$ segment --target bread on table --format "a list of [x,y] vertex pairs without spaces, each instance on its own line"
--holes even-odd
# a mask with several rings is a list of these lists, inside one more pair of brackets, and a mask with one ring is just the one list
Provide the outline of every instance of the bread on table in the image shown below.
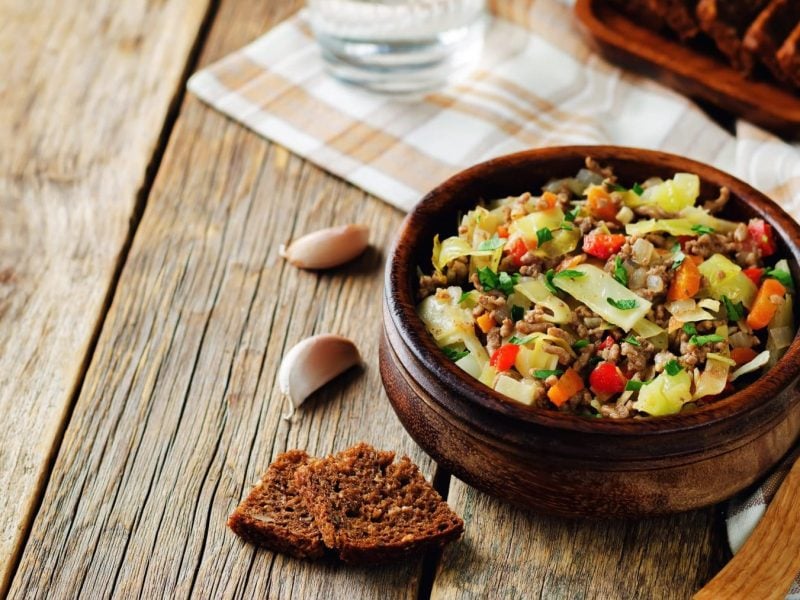
[[781,81],[789,81],[791,77],[782,67],[778,60],[778,51],[789,36],[792,31],[800,22],[800,0],[772,0],[767,6],[756,18],[748,29],[743,40],[743,44],[746,50],[758,57],[763,64],[767,67],[774,77]]

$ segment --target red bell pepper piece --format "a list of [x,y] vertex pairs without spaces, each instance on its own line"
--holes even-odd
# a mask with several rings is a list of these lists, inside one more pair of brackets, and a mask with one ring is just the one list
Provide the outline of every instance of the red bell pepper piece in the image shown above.
[[763,268],[754,267],[750,267],[742,270],[743,274],[747,276],[757,287],[760,286],[761,280],[763,276],[764,272]]
[[520,349],[520,346],[515,344],[506,344],[495,350],[490,359],[490,365],[495,367],[499,371],[507,371],[513,366]]
[[621,234],[590,233],[584,237],[583,244],[583,251],[591,255],[605,260],[617,253],[625,242],[625,236]]
[[590,388],[597,393],[602,394],[614,394],[621,393],[626,388],[627,380],[620,370],[615,364],[608,362],[600,362],[597,366],[589,375]]
[[748,224],[748,231],[752,239],[761,252],[761,256],[770,256],[776,252],[776,244],[773,230],[770,224],[762,219],[751,219]]

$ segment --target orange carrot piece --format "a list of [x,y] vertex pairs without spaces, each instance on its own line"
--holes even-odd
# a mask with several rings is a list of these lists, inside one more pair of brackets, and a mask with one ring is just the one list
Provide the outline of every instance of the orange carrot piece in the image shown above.
[[731,359],[735,361],[737,367],[738,367],[749,362],[757,356],[756,351],[751,348],[739,347],[732,349],[730,355]]
[[767,326],[777,310],[779,304],[772,301],[773,296],[783,297],[785,301],[786,288],[776,279],[768,278],[762,282],[751,309],[747,317],[747,324],[753,329],[760,329]]
[[556,384],[549,389],[547,393],[548,397],[553,404],[557,406],[561,406],[569,400],[573,396],[584,388],[584,383],[582,378],[575,370],[570,368],[560,377]]
[[691,298],[700,290],[701,280],[701,275],[696,263],[690,259],[685,259],[677,270],[669,289],[667,298],[669,302]]
[[605,189],[601,186],[593,186],[587,189],[587,207],[590,213],[596,217],[608,221],[615,221],[619,208]]
[[546,205],[548,209],[550,208],[554,208],[558,202],[558,198],[556,194],[552,192],[547,191],[543,193],[541,199]]
[[499,225],[497,228],[497,234],[499,238],[508,238],[509,236],[509,232],[507,226],[503,225]]
[[484,333],[488,333],[494,327],[495,323],[494,319],[491,317],[490,313],[482,313],[476,320],[480,328]]

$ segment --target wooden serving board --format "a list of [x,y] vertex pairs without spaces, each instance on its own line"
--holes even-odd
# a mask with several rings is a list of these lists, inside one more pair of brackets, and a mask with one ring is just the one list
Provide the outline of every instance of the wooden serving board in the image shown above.
[[603,0],[577,0],[575,6],[577,17],[596,43],[600,51],[607,59],[648,76],[688,96],[705,100],[723,109],[784,136],[800,138],[800,96],[769,82],[747,79],[712,52],[705,53],[646,28],[620,12]]

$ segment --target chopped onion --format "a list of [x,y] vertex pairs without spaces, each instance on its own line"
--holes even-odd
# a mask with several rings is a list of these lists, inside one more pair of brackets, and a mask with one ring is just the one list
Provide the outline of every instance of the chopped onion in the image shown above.
[[707,358],[711,358],[724,363],[730,366],[735,366],[736,364],[734,360],[727,356],[721,354],[708,352],[706,355]]
[[748,348],[753,345],[753,339],[751,335],[747,333],[742,331],[738,331],[730,336],[729,341],[732,347],[739,348],[743,347]]
[[704,298],[697,303],[697,306],[710,310],[717,313],[720,309],[720,302],[711,298]]
[[642,268],[636,268],[630,273],[629,280],[629,289],[639,289],[645,286],[647,274],[646,273],[646,269]]
[[632,209],[627,206],[623,206],[616,215],[616,220],[623,224],[627,224],[631,222],[635,216]]
[[652,259],[652,255],[654,250],[654,245],[646,239],[638,238],[632,247],[632,257],[634,262],[640,265],[645,266],[649,265]]
[[[674,316],[676,320],[683,323],[710,320],[714,318],[712,314],[698,307],[694,299],[686,299],[672,302],[666,305],[667,310]],[[670,331],[674,330],[670,324]]]
[[789,346],[793,341],[795,333],[791,327],[778,327],[769,330],[769,338],[771,339],[775,349],[780,350]]
[[656,275],[648,275],[646,280],[647,284],[647,288],[655,292],[659,292],[663,291],[664,287],[664,281],[660,276]]
[[770,359],[770,350],[765,350],[759,354],[749,362],[743,365],[732,373],[730,377],[731,382],[743,375],[756,371],[768,363]]

